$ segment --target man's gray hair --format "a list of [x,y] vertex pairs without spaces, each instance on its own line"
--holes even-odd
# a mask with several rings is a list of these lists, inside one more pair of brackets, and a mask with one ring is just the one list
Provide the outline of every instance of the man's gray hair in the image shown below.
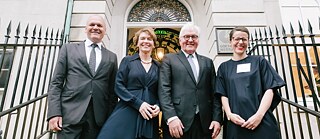
[[199,37],[200,35],[200,28],[196,25],[192,23],[188,23],[184,25],[183,26],[180,31],[179,37],[180,37],[184,36],[186,31],[191,29],[195,31]]

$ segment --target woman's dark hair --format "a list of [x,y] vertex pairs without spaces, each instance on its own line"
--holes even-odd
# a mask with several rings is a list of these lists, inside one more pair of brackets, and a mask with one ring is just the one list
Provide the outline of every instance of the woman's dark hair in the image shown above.
[[233,28],[229,34],[229,39],[231,42],[234,33],[237,31],[239,31],[247,33],[247,34],[249,38],[249,30],[245,27],[236,27],[234,28]]

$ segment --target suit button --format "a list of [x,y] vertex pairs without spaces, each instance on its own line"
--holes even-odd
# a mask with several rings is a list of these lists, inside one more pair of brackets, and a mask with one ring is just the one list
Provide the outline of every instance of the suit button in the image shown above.
[[90,91],[89,94],[92,95],[92,91]]

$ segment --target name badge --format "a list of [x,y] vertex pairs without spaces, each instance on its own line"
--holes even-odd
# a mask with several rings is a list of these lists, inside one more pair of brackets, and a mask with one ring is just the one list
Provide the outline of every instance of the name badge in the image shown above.
[[237,73],[248,72],[250,72],[251,63],[247,63],[245,64],[241,64],[237,65]]

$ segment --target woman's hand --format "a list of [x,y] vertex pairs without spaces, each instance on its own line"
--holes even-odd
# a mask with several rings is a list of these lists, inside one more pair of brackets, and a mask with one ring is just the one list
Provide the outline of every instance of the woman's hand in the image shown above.
[[143,102],[140,107],[139,110],[140,114],[142,115],[144,119],[148,120],[153,118],[153,114],[152,116],[153,111],[152,108],[153,106],[145,102]]
[[240,116],[236,114],[232,113],[227,116],[228,120],[229,120],[236,124],[237,125],[238,125],[242,126],[245,122],[245,120]]
[[241,126],[250,130],[253,130],[257,128],[261,122],[262,118],[263,120],[263,115],[260,115],[256,113],[256,114],[253,115]]
[[152,108],[151,115],[152,113],[152,117],[157,117],[160,112],[160,107],[158,105],[154,105],[150,108]]

